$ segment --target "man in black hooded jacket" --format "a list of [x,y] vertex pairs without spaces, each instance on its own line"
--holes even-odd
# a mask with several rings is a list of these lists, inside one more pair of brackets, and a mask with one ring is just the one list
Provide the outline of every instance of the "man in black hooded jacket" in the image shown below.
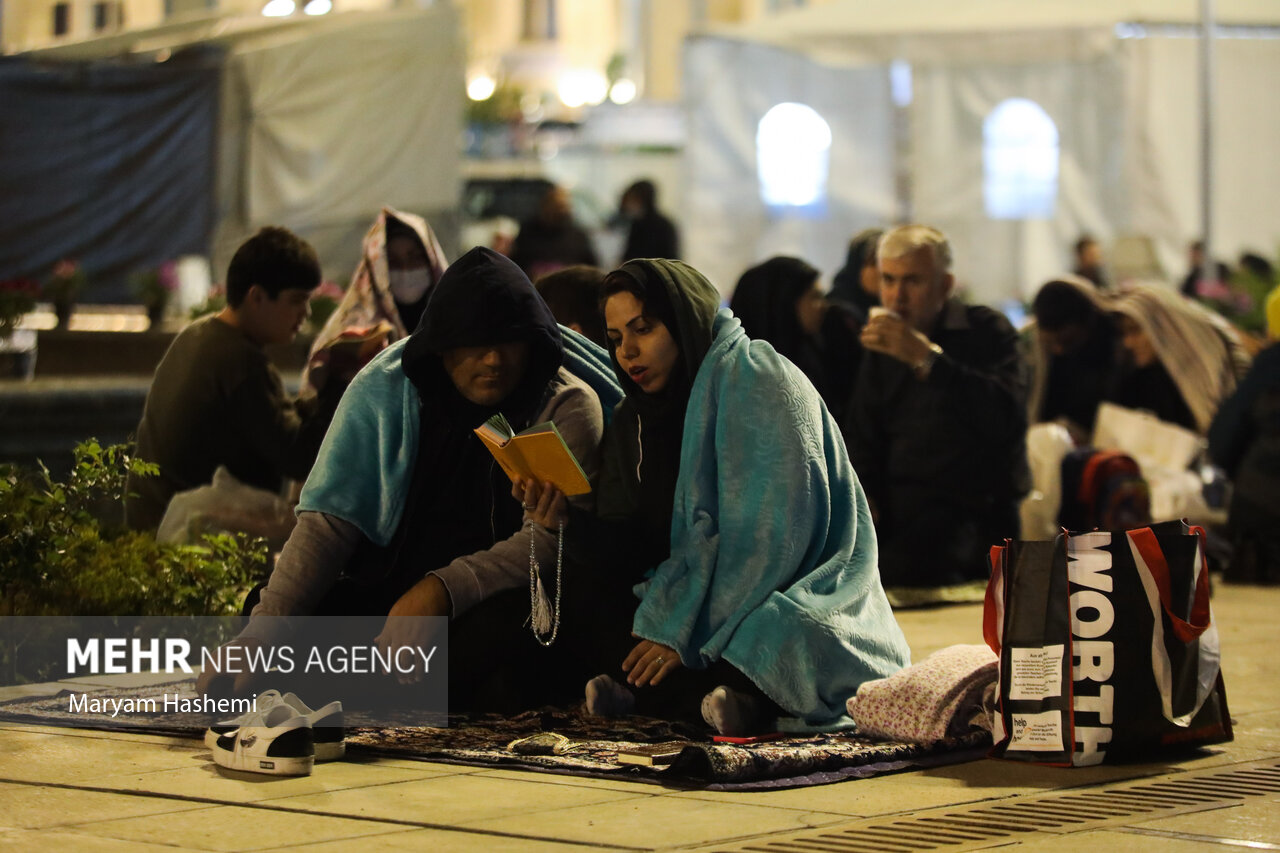
[[[426,622],[415,617],[441,616],[480,628],[469,633],[487,643],[496,635],[512,636],[529,610],[528,593],[531,551],[543,567],[556,565],[556,535],[538,526],[523,524],[521,506],[510,498],[510,481],[472,430],[500,411],[517,431],[536,423],[552,421],[592,482],[595,478],[603,420],[600,400],[587,384],[563,367],[563,345],[559,327],[528,279],[509,259],[487,249],[475,248],[449,267],[431,292],[419,325],[399,351],[393,346],[354,381],[341,407],[369,406],[360,389],[370,370],[401,370],[420,403],[419,432],[412,447],[391,448],[391,456],[413,459],[404,502],[390,540],[379,544],[366,532],[372,525],[358,511],[344,509],[342,497],[310,499],[305,489],[296,526],[236,643],[242,645],[274,645],[288,637],[291,615],[388,615],[380,641],[385,646],[414,645],[426,638],[406,635]],[[355,412],[346,417],[340,410],[331,431],[343,430],[347,421],[382,419],[382,412]],[[389,477],[353,463],[343,475],[348,478]],[[451,647],[463,655],[466,630],[451,629]],[[233,693],[246,693],[254,679],[238,675]],[[468,674],[452,652],[450,670]],[[211,687],[215,673],[202,676],[199,689]],[[343,446],[342,437],[330,435],[325,445]],[[451,700],[460,699],[451,676]],[[325,449],[316,470],[325,471]],[[378,484],[382,498],[394,491]],[[347,460],[328,460],[329,469]]]

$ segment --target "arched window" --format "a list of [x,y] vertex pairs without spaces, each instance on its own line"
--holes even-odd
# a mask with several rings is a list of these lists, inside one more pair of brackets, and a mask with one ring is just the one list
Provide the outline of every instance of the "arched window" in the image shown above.
[[798,103],[782,103],[771,108],[759,122],[756,137],[758,176],[761,198],[769,207],[804,208],[825,202],[832,135],[828,123],[812,108]]
[[994,219],[1052,218],[1056,202],[1059,174],[1059,137],[1056,125],[1044,109],[1034,102],[1022,97],[1004,100],[994,108],[983,122],[984,201],[987,215]]

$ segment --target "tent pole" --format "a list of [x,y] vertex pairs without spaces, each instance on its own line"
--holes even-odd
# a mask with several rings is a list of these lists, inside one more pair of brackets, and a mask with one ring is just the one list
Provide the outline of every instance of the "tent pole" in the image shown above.
[[1201,12],[1200,67],[1201,176],[1201,187],[1203,260],[1199,274],[1200,282],[1212,280],[1216,275],[1213,244],[1213,101],[1215,42],[1215,19],[1214,0],[1200,0]]

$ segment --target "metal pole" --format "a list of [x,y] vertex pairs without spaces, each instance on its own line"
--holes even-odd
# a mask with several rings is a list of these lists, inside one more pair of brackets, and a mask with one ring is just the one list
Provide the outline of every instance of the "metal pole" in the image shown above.
[[1201,164],[1201,189],[1203,258],[1199,276],[1200,281],[1208,281],[1216,277],[1216,265],[1214,261],[1213,232],[1213,108],[1215,21],[1214,0],[1201,0],[1200,78]]

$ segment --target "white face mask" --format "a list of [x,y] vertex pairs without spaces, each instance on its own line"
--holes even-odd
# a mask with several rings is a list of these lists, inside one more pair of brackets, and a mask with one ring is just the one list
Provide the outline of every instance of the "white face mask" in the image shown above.
[[419,301],[431,285],[432,280],[427,267],[400,271],[390,270],[390,289],[396,301],[404,305],[411,305]]

